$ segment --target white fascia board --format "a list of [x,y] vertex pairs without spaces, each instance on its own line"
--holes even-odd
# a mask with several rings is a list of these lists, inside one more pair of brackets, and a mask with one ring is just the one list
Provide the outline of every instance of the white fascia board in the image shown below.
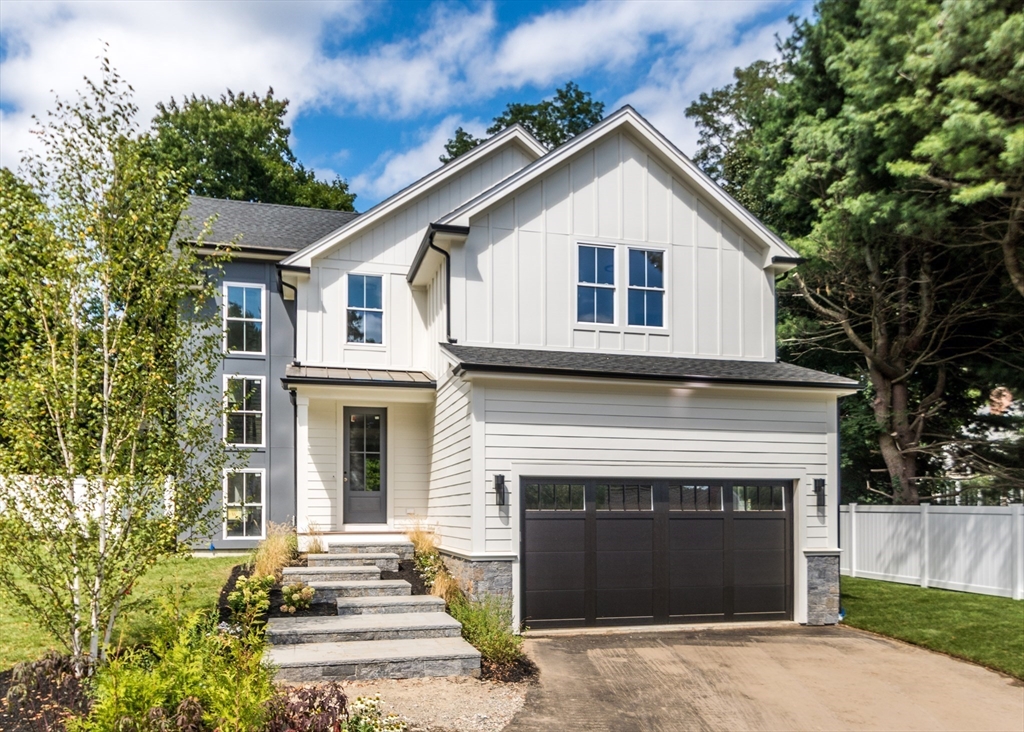
[[407,204],[412,200],[464,170],[495,150],[510,144],[518,144],[536,159],[547,153],[547,149],[522,126],[517,124],[500,132],[451,162],[435,170],[322,238],[283,260],[281,264],[305,267],[311,266],[312,260]]
[[698,189],[757,242],[768,249],[766,260],[769,267],[773,257],[799,258],[800,254],[790,247],[709,177],[683,153],[634,109],[627,104],[597,124],[468,202],[436,223],[468,226],[471,218],[507,196],[528,185],[584,148],[625,127],[650,146],[665,161],[671,164],[686,182]]

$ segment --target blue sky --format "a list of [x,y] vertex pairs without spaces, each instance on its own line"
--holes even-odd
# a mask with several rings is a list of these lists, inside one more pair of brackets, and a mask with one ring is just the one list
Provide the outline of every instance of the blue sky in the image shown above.
[[774,35],[788,33],[787,15],[808,15],[808,2],[752,0],[533,2],[166,2],[28,2],[5,0],[0,5],[0,165],[18,167],[19,151],[32,146],[31,115],[44,115],[56,93],[66,98],[82,87],[82,75],[97,75],[102,40],[108,43],[111,62],[134,87],[142,121],[150,120],[156,102],[195,93],[217,96],[227,89],[264,92],[269,87],[291,101],[290,121],[297,158],[326,178],[342,175],[358,195],[357,208],[362,211],[437,166],[444,142],[460,124],[478,135],[509,101],[538,101],[571,79],[612,109],[630,102],[685,151],[692,154],[696,135],[683,110],[699,93],[729,82],[733,68],[774,55]]

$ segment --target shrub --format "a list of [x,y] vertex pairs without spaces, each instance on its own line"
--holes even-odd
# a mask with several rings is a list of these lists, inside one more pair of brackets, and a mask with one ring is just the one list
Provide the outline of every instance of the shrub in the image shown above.
[[136,732],[163,730],[263,730],[269,715],[269,703],[276,693],[272,681],[272,671],[262,664],[263,643],[255,633],[236,635],[218,628],[216,614],[201,611],[189,617],[181,626],[173,643],[160,642],[148,649],[134,649],[121,654],[99,669],[95,677],[93,705],[88,717],[68,723],[68,732]]
[[408,727],[397,716],[384,714],[380,697],[358,697],[350,705],[341,685],[336,682],[320,685],[302,687],[289,692],[281,691],[269,705],[272,711],[266,728],[268,732],[362,732],[401,732]]
[[269,593],[274,583],[274,576],[243,576],[237,579],[234,591],[228,594],[227,601],[236,622],[246,629],[252,626],[258,618],[266,613],[270,606]]
[[298,554],[298,543],[295,529],[289,525],[277,523],[268,523],[267,530],[267,538],[259,543],[252,557],[252,574],[259,576],[265,576],[270,575],[280,582],[283,568],[291,564]]
[[472,599],[462,596],[449,604],[449,613],[462,624],[462,635],[472,645],[480,651],[484,660],[497,664],[512,664],[523,657],[522,646],[523,638],[513,632],[513,616],[511,599],[503,595],[483,595],[478,598]]
[[315,593],[315,589],[302,582],[295,583],[282,587],[283,604],[280,611],[294,614],[298,610],[304,610],[309,608]]
[[71,657],[50,651],[42,659],[32,662],[19,663],[12,669],[10,683],[5,697],[0,698],[0,729],[16,729],[37,732],[46,732],[63,728],[64,720],[72,716],[87,713],[89,706],[88,687],[75,674],[75,669]]
[[414,565],[417,573],[423,579],[424,583],[428,588],[432,587],[439,573],[445,572],[445,568],[441,556],[435,549],[427,553],[416,552],[414,555]]

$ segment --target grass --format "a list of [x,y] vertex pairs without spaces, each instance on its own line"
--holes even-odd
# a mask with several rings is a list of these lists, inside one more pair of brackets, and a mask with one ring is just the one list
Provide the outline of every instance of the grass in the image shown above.
[[[145,599],[149,607],[122,614],[118,623],[121,642],[126,645],[143,642],[156,625],[152,609],[162,601],[175,603],[181,613],[215,607],[221,587],[228,579],[232,567],[244,560],[240,557],[191,558],[174,558],[160,562],[139,580],[132,595],[134,599]],[[4,670],[21,661],[35,660],[52,648],[60,649],[59,643],[31,621],[30,612],[3,600],[0,604],[0,670]]]
[[844,576],[841,580],[842,605],[846,613],[844,624],[901,640],[977,663],[1024,680],[1024,601],[992,596],[941,590]]
[[279,581],[283,578],[283,568],[289,565],[298,553],[297,537],[294,529],[288,525],[270,522],[267,527],[266,539],[260,542],[253,555],[253,576],[272,576]]

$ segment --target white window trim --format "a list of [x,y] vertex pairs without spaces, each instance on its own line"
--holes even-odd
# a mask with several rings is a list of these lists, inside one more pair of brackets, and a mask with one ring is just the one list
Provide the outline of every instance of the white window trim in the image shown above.
[[[225,407],[225,411],[222,422],[223,433],[222,437],[225,443],[229,448],[246,449],[256,449],[265,448],[268,424],[266,412],[266,376],[262,375],[235,374],[223,374],[223,396]],[[260,414],[262,418],[261,431],[261,440],[260,444],[238,443],[231,443],[227,441],[227,425],[229,413],[228,408],[228,382],[233,379],[240,379],[259,380],[261,384],[260,393],[261,397]]]
[[[576,255],[574,263],[575,271],[575,291],[573,295],[575,323],[585,327],[600,328],[619,327],[619,302],[618,287],[619,279],[618,275],[621,264],[619,260],[619,245],[610,243],[602,243],[587,241],[577,241],[576,248]],[[609,249],[613,252],[614,271],[612,285],[584,282],[580,281],[579,262],[580,247],[602,248]],[[607,323],[588,321],[581,321],[579,311],[579,290],[581,286],[613,290],[613,322]]]
[[[667,331],[669,318],[668,307],[668,252],[666,248],[654,246],[648,246],[626,245],[625,262],[625,272],[626,292],[624,312],[624,327],[634,332],[660,332]],[[633,286],[629,284],[629,258],[630,252],[635,250],[641,252],[660,252],[663,256],[663,288]],[[629,324],[629,290],[636,290],[658,292],[663,293],[662,308],[663,325],[659,326]]]
[[[241,541],[262,540],[266,538],[266,529],[268,521],[267,510],[267,497],[268,493],[266,479],[266,470],[262,468],[240,468],[236,469],[224,469],[221,506],[223,512],[222,531],[222,541]],[[261,478],[261,501],[260,506],[263,510],[263,515],[261,523],[261,532],[259,536],[228,537],[227,532],[227,516],[228,476],[237,473],[259,474]]]
[[[253,282],[223,281],[222,286],[222,312],[223,346],[224,352],[230,355],[247,356],[266,356],[267,329],[266,325],[267,317],[267,294],[265,284]],[[261,293],[261,317],[259,321],[261,325],[261,351],[245,351],[229,350],[227,345],[228,327],[228,286],[248,288],[259,288]],[[247,321],[251,319],[239,318],[233,318],[233,320]]]
[[[383,273],[351,271],[345,273],[345,290],[344,295],[346,304],[344,326],[344,347],[352,347],[373,350],[383,350],[387,342],[387,321],[385,304],[387,303],[387,282],[389,278]],[[381,313],[381,343],[371,343],[352,341],[348,341],[348,314],[349,310],[360,310]],[[371,277],[379,277],[381,281],[381,309],[348,306],[349,282],[350,276]]]

